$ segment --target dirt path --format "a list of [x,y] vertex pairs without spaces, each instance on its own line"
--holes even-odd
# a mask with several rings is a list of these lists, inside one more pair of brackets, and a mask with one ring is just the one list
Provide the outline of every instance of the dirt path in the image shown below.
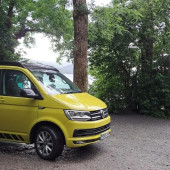
[[170,120],[159,119],[150,117],[133,114],[122,114],[120,115],[112,115],[112,122],[111,126],[112,130],[112,133],[110,137],[100,142],[83,148],[71,149],[65,149],[62,155],[54,161],[51,162],[42,160],[37,156],[32,146],[28,145],[22,145],[0,142],[0,170],[15,170],[24,169],[49,170],[53,169],[70,170],[124,170],[128,169],[137,170],[170,170]]

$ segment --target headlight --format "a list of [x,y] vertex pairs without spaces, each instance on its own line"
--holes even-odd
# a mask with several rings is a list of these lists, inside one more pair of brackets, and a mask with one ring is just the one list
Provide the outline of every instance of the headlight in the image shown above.
[[91,113],[87,111],[82,111],[68,110],[64,110],[64,111],[66,115],[69,120],[82,121],[87,121],[91,119]]

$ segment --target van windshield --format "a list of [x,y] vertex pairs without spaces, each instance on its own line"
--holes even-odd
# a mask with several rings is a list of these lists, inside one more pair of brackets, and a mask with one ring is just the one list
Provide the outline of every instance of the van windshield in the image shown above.
[[31,70],[31,71],[36,78],[41,84],[48,93],[48,94],[52,95],[59,94],[79,93],[81,93],[81,90],[75,85],[66,77],[62,74],[56,71],[50,70]]

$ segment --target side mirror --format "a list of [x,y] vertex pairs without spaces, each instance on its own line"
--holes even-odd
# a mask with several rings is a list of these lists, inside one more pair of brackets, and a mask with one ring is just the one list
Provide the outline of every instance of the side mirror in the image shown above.
[[38,94],[34,94],[36,93],[31,89],[22,89],[21,91],[21,95],[22,97],[31,98],[38,99],[39,97],[39,95]]

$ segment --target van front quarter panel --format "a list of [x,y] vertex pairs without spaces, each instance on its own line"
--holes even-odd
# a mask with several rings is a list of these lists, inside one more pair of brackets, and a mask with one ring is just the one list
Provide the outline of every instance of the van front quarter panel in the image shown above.
[[38,111],[38,118],[37,123],[44,122],[50,122],[56,125],[62,132],[66,140],[66,137],[67,139],[69,135],[66,126],[67,128],[67,126],[66,122],[68,121],[63,111],[63,109],[59,109],[47,108],[40,108]]

